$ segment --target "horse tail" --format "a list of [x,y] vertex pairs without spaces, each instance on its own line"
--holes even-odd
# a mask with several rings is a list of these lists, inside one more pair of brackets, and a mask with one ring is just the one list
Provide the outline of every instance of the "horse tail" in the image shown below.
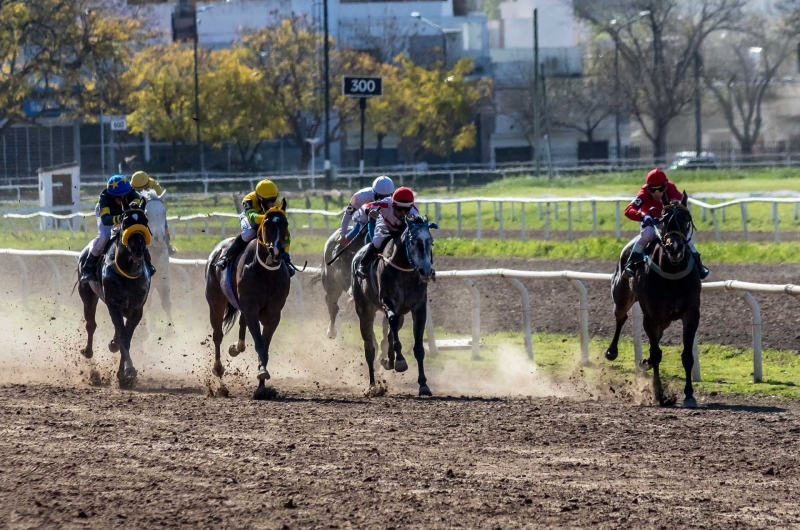
[[313,286],[323,281],[323,272],[325,267],[323,263],[318,272],[312,275],[308,283],[308,287]]
[[228,303],[226,309],[223,320],[223,333],[226,334],[231,330],[235,322],[237,316],[239,312],[232,304]]

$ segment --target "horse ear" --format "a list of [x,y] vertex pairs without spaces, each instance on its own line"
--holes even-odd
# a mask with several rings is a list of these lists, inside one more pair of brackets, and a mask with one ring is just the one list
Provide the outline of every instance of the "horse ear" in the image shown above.
[[666,193],[662,193],[661,198],[662,203],[664,206],[668,206],[670,202],[668,198]]
[[287,201],[285,197],[283,197],[281,203],[281,209],[284,211],[286,211],[287,207]]
[[688,207],[688,195],[684,189],[681,200],[681,204],[685,207]]

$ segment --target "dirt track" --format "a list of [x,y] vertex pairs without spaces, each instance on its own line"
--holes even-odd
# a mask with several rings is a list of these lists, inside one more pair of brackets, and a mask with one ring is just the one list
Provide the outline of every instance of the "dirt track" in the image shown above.
[[774,528],[800,525],[800,463],[799,459],[800,407],[766,402],[749,406],[714,402],[697,411],[640,407],[621,401],[586,402],[560,398],[513,399],[441,398],[422,400],[400,396],[365,400],[348,393],[302,389],[287,392],[280,401],[255,402],[245,398],[216,399],[164,390],[152,393],[28,386],[0,386],[0,526],[12,528],[150,528],[154,527],[231,528],[507,528],[600,526],[626,528]]

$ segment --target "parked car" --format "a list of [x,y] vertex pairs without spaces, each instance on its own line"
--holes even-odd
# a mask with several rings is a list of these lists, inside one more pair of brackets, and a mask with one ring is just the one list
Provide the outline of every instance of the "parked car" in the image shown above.
[[720,164],[712,153],[703,152],[698,156],[693,152],[676,153],[674,163],[670,166],[669,170],[688,169],[720,169]]

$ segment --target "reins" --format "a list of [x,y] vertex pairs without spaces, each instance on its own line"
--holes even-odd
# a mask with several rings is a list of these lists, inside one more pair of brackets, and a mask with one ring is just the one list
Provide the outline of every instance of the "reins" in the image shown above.
[[[270,252],[274,247],[274,244],[267,241],[266,238],[266,232],[263,227],[266,221],[266,218],[259,226],[257,233],[257,244],[264,247]],[[282,264],[281,260],[277,261],[277,265],[270,266],[261,258],[258,246],[255,253],[257,262],[265,269],[271,271],[278,270]]]

